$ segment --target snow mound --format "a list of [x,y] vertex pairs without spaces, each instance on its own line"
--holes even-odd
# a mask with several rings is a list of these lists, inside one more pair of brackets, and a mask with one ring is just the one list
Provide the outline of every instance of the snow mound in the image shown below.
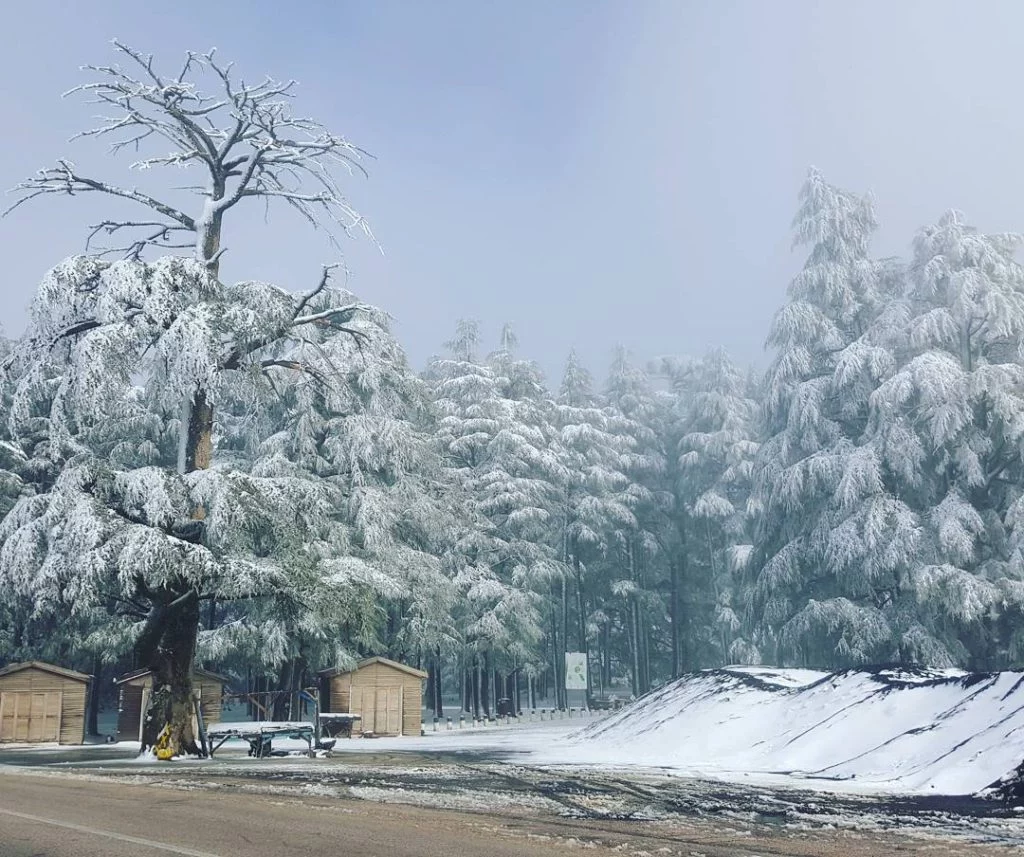
[[578,732],[570,741],[573,760],[579,764],[646,765],[714,776],[785,775],[846,790],[914,792],[954,795],[976,794],[1011,774],[1024,759],[1024,672],[981,673],[906,667],[891,667],[830,673],[758,667],[732,667],[692,673],[641,698],[630,706]]

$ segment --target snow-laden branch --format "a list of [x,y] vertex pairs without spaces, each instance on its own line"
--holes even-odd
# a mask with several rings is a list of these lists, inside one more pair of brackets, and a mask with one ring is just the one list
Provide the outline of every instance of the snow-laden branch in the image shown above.
[[[370,228],[345,197],[338,174],[366,173],[361,163],[369,154],[314,120],[293,114],[290,102],[296,82],[266,78],[252,85],[234,77],[231,64],[220,64],[213,50],[203,54],[190,52],[174,76],[161,74],[155,67],[153,57],[115,40],[113,46],[127,64],[84,66],[98,78],[65,92],[86,96],[105,110],[95,127],[78,132],[73,138],[111,138],[110,152],[139,151],[155,142],[171,149],[141,156],[129,165],[136,170],[200,167],[206,179],[188,187],[204,199],[195,216],[137,189],[124,187],[78,173],[71,161],[63,159],[12,189],[18,197],[4,214],[41,195],[95,192],[130,200],[166,218],[157,222],[142,218],[103,222],[90,233],[123,231],[133,233],[125,245],[104,250],[138,258],[147,247],[182,248],[188,245],[167,242],[171,231],[193,232],[196,258],[214,268],[221,249],[222,216],[246,198],[281,199],[315,227],[325,226],[333,243],[337,244],[335,229],[349,236],[358,231],[375,241]],[[198,86],[203,77],[215,79],[217,92],[210,96]]]
[[140,204],[154,210],[187,229],[194,231],[196,227],[194,220],[180,210],[136,189],[123,188],[106,182],[93,179],[76,173],[74,164],[66,159],[60,159],[56,167],[40,170],[36,176],[16,185],[12,191],[20,197],[2,213],[5,216],[30,200],[46,194],[63,194],[72,196],[79,193],[96,192],[126,199]]

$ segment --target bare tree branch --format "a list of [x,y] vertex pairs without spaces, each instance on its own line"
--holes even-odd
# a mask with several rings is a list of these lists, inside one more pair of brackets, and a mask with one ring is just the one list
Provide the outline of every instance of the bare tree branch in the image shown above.
[[310,302],[325,290],[328,284],[331,271],[338,267],[337,264],[323,266],[321,278],[317,286],[311,291],[305,294],[300,300],[293,315],[293,320],[300,316]]
[[[150,246],[161,250],[185,246],[168,242],[170,231],[192,231],[196,257],[215,269],[220,247],[223,215],[246,198],[281,199],[314,226],[324,227],[335,246],[338,232],[348,235],[361,232],[377,244],[367,223],[345,198],[338,172],[367,174],[361,163],[370,155],[313,120],[293,113],[290,102],[296,82],[266,78],[252,85],[234,77],[231,65],[218,62],[213,50],[203,54],[188,52],[177,73],[165,76],[155,69],[153,57],[115,40],[112,46],[127,64],[85,66],[97,77],[64,93],[84,95],[105,109],[96,126],[80,132],[76,137],[111,138],[111,152],[138,151],[158,140],[170,145],[170,150],[141,156],[129,165],[135,169],[202,167],[207,180],[188,187],[205,199],[195,216],[135,188],[122,187],[78,173],[70,160],[62,160],[12,189],[18,197],[4,214],[37,197],[49,194],[101,193],[132,201],[166,218],[166,223],[145,219],[103,222],[89,234],[90,243],[97,234],[149,230],[108,251],[138,257]],[[213,78],[219,91],[211,95],[200,91],[202,78]]]
[[5,216],[29,200],[41,195],[56,193],[71,195],[88,192],[98,192],[134,201],[156,211],[190,230],[195,230],[195,223],[192,218],[175,208],[135,189],[128,189],[79,175],[75,172],[73,163],[66,160],[60,160],[55,168],[41,170],[36,176],[21,183],[14,188],[13,193],[21,192],[21,197],[3,212]]
[[[316,287],[299,300],[290,322],[283,327],[253,341],[237,345],[226,357],[221,367],[228,370],[239,369],[247,357],[289,336],[296,336],[295,329],[308,324],[328,326],[334,330],[348,334],[361,346],[363,341],[368,341],[369,337],[361,331],[343,327],[344,323],[352,320],[358,312],[365,311],[370,308],[360,304],[337,307],[306,315],[299,315],[315,297],[324,292],[329,282],[330,272],[338,265],[325,265],[320,279]],[[299,336],[300,341],[308,341]]]

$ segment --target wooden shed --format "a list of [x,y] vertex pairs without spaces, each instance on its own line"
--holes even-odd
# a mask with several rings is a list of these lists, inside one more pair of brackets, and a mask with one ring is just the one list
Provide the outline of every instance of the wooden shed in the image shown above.
[[83,744],[85,739],[85,717],[91,676],[42,662],[33,661],[8,665],[0,670],[0,742]]
[[331,669],[320,672],[321,706],[323,711],[358,714],[361,718],[357,727],[363,733],[378,736],[419,736],[421,729],[422,683],[428,674],[421,670],[381,657],[372,657],[361,662],[352,670]]
[[[119,741],[141,741],[143,715],[152,691],[153,679],[152,670],[140,669],[117,678],[115,682],[119,687],[119,701],[117,735]],[[194,668],[193,673],[193,691],[199,695],[200,709],[205,724],[219,722],[221,718],[223,692],[230,679],[201,668]]]

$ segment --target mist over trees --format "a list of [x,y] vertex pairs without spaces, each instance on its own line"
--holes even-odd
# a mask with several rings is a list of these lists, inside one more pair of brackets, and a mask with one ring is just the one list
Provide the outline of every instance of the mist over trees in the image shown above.
[[[812,169],[799,195],[793,241],[807,257],[766,335],[772,363],[763,375],[733,364],[722,350],[638,364],[612,342],[604,380],[595,380],[570,352],[561,378],[548,380],[518,346],[513,328],[460,320],[422,373],[410,367],[384,313],[331,284],[330,269],[303,294],[261,282],[225,283],[220,274],[230,209],[253,198],[289,203],[315,223],[363,229],[331,171],[360,157],[353,145],[289,111],[290,83],[243,87],[211,56],[191,56],[179,76],[161,77],[148,57],[119,46],[130,69],[100,67],[92,92],[116,111],[96,132],[129,142],[155,134],[178,148],[143,165],[193,164],[208,173],[194,215],[131,188],[88,178],[65,160],[22,185],[23,196],[99,192],[142,205],[145,218],[100,223],[98,234],[133,236],[114,252],[53,261],[34,298],[29,330],[3,345],[0,408],[0,662],[40,657],[87,670],[148,666],[158,675],[151,727],[174,726],[176,747],[195,747],[185,711],[192,660],[234,673],[243,685],[288,689],[308,686],[317,670],[378,653],[430,669],[430,705],[458,693],[466,710],[491,712],[498,697],[563,704],[564,652],[588,653],[590,691],[639,693],[684,671],[736,662],[837,668],[884,661],[995,669],[1021,663],[1024,644],[1024,472],[1024,270],[1016,260],[1019,236],[981,234],[954,210],[912,236],[907,259],[874,258],[870,244],[877,225],[871,199],[833,186]],[[201,72],[221,87],[207,98],[190,81]]]

